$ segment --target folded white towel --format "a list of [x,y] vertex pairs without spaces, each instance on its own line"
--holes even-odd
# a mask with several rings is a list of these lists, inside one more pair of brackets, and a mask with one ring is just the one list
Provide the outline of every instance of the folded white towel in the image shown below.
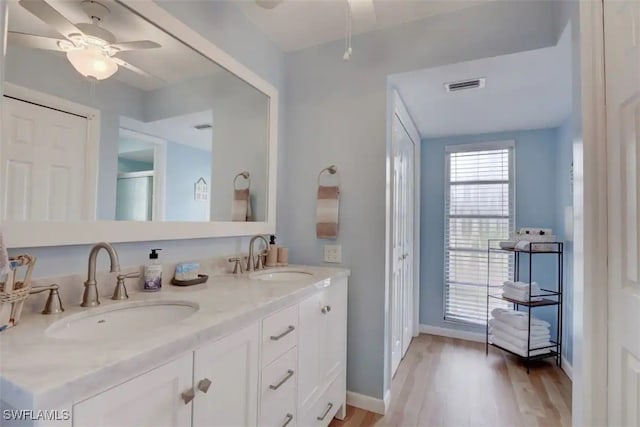
[[[489,335],[489,340],[490,342],[519,355],[526,357],[527,355],[527,349],[520,347],[493,335]],[[539,350],[534,350],[529,353],[530,356],[535,356],[550,353],[551,349],[541,349]]]
[[530,297],[528,292],[521,292],[515,291],[511,289],[504,289],[502,295],[503,297],[514,300],[522,302],[530,302],[528,301],[535,302],[542,301],[543,297],[533,296]]
[[492,328],[491,334],[501,339],[509,342],[520,347],[526,348],[528,344],[532,349],[537,348],[546,347],[552,345],[550,341],[550,336],[541,337],[533,338],[528,343],[527,339],[520,338],[512,336],[497,328]]
[[[489,324],[492,328],[499,329],[506,333],[519,338],[527,339],[528,334],[528,330],[517,329],[499,320],[495,319],[490,319]],[[533,338],[548,337],[550,333],[548,327],[536,326],[532,326],[531,331],[531,337]]]
[[[493,317],[517,329],[526,330],[528,329],[528,313],[502,308],[494,308],[491,313]],[[548,328],[552,325],[545,321],[531,316],[531,327],[540,326]]]
[[[511,281],[505,281],[503,284],[503,288],[513,288],[514,290],[521,291],[528,291],[530,286],[529,283],[519,281],[515,282]],[[532,291],[536,290],[540,290],[539,286],[537,282],[533,282],[532,281],[531,286]]]

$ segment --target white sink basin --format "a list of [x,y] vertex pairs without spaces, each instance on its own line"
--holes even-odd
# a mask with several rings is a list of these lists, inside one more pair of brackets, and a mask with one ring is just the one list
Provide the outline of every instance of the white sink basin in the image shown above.
[[51,325],[45,332],[48,337],[73,340],[103,340],[130,336],[132,334],[143,332],[169,325],[186,318],[197,312],[199,306],[194,303],[182,301],[151,301],[145,302],[118,303],[108,307],[91,309],[65,318]]
[[314,274],[302,271],[287,270],[285,271],[268,271],[257,273],[252,274],[250,277],[253,279],[265,281],[291,281],[303,279],[310,279]]

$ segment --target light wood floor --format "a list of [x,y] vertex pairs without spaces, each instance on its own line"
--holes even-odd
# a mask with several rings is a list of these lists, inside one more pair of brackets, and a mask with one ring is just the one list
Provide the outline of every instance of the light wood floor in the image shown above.
[[392,398],[388,414],[383,416],[349,406],[345,421],[333,420],[330,427],[391,426],[464,427],[469,426],[504,427],[528,426],[544,427],[571,426],[571,380],[551,362],[539,362],[531,365],[531,371],[528,376],[523,364],[515,358],[494,348],[490,349],[489,356],[485,356],[484,344],[428,335],[421,335],[414,339],[405,358],[401,363],[392,384]]

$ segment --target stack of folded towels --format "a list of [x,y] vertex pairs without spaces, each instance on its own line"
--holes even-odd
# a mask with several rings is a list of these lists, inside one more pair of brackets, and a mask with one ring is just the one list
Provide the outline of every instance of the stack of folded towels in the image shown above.
[[[493,318],[489,322],[489,341],[494,344],[512,352],[526,357],[527,353],[529,320],[527,313],[500,308],[496,308],[491,313]],[[530,352],[529,355],[534,356],[549,353],[552,348],[540,348],[551,346],[550,337],[550,324],[543,320],[531,317],[531,322],[530,349],[537,349]]]
[[540,301],[544,298],[535,295],[541,295],[542,293],[540,288],[536,282],[532,282],[530,286],[528,283],[521,282],[505,281],[503,285],[503,291],[502,296],[509,299],[524,302],[533,302]]

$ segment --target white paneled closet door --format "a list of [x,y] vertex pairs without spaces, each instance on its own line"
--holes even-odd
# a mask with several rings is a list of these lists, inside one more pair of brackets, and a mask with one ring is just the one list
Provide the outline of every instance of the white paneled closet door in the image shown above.
[[639,211],[640,191],[640,145],[640,3],[636,0],[621,1],[604,1],[605,52],[607,115],[607,145],[609,205],[608,218],[609,231],[608,348],[608,407],[609,425],[640,427],[640,332],[640,280],[639,275],[640,253]]
[[414,280],[413,276],[414,262],[413,250],[414,246],[414,191],[415,173],[414,169],[415,153],[414,144],[398,116],[394,116],[392,145],[393,143],[393,219],[392,223],[393,255],[393,271],[391,287],[391,336],[392,341],[391,356],[392,375],[394,374],[401,360],[406,353],[413,335]]
[[87,200],[85,189],[85,168],[87,148],[87,118],[11,98],[2,97],[2,145],[0,149],[0,192],[3,196],[0,206],[0,219],[12,221],[63,221],[87,219],[96,200]]

